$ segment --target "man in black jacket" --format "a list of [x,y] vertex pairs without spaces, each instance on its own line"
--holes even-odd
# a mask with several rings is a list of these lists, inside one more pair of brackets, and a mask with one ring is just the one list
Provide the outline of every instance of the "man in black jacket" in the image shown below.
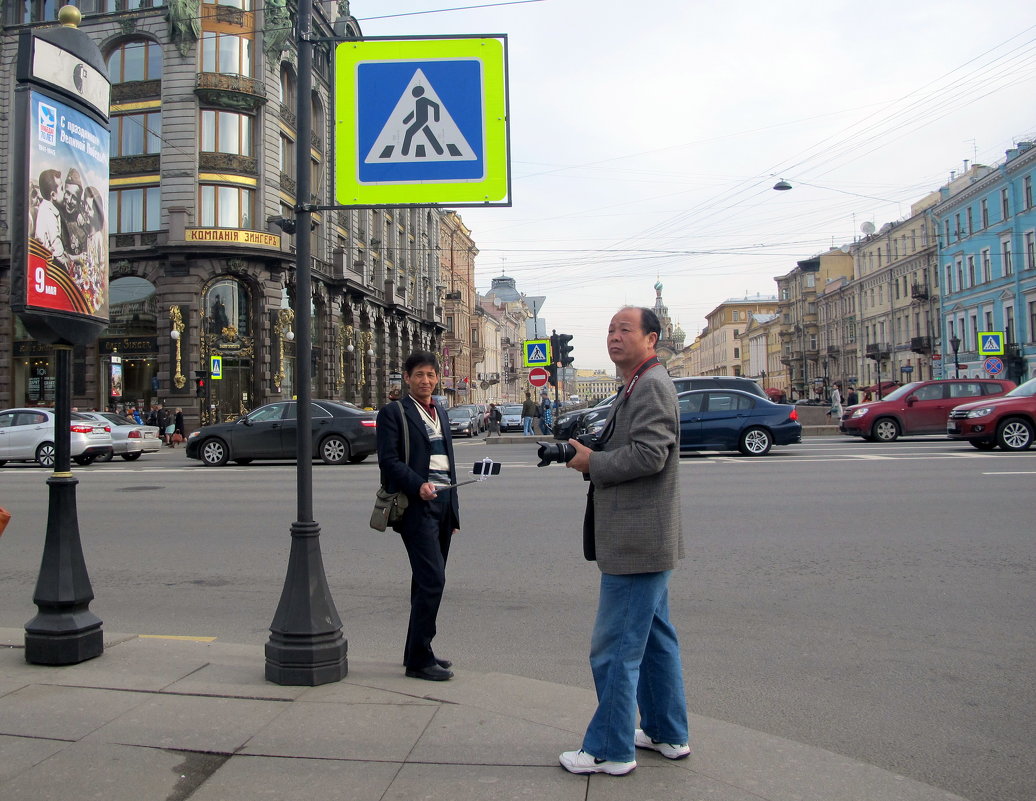
[[[377,422],[377,444],[382,483],[388,492],[403,491],[409,501],[402,520],[396,529],[401,535],[412,566],[411,610],[404,652],[406,676],[435,681],[444,681],[453,677],[450,660],[436,658],[431,644],[436,632],[436,620],[445,584],[445,567],[453,533],[459,528],[459,507],[455,489],[444,488],[456,482],[456,470],[448,417],[432,396],[439,379],[439,365],[433,353],[417,351],[407,358],[402,375],[410,394],[399,403],[389,403],[379,411]],[[404,425],[409,434],[409,459],[405,454]]]

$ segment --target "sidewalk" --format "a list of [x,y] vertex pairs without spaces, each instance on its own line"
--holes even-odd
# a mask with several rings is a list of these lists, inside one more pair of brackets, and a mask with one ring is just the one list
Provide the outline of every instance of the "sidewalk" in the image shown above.
[[959,797],[835,754],[717,720],[691,716],[692,756],[674,763],[652,752],[637,752],[639,768],[627,777],[573,776],[557,765],[557,753],[577,747],[595,705],[594,692],[505,674],[478,674],[456,667],[454,680],[439,684],[405,678],[399,665],[350,660],[348,676],[340,682],[316,687],[283,687],[264,681],[264,646],[105,634],[105,652],[98,658],[70,667],[41,667],[24,662],[22,629],[0,629],[0,801],[96,798],[108,801],[245,801],[314,798],[381,801],[443,800],[624,801],[631,799],[678,801],[962,801]]

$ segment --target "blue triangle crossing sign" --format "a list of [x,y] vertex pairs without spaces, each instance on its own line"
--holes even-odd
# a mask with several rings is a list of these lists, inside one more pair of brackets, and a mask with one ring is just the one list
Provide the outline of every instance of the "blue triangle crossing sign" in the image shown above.
[[528,367],[544,367],[550,365],[550,345],[549,340],[544,339],[542,340],[528,340],[524,342],[523,353],[523,366]]

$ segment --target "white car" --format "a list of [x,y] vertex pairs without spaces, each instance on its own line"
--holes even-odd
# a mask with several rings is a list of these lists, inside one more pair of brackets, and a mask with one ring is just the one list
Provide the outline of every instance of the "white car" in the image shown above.
[[118,455],[129,462],[135,460],[145,453],[157,453],[162,445],[158,427],[140,424],[124,416],[109,412],[80,412],[72,412],[72,419],[86,419],[110,426],[113,444],[113,454],[97,459],[103,462],[110,461],[113,455]]
[[[55,461],[55,411],[51,408],[15,408],[0,411],[0,466],[9,461],[36,461],[44,468],[53,468]],[[109,425],[85,419],[75,419],[78,413],[72,413],[70,440],[72,459],[81,465],[90,465],[95,459],[110,456],[113,451],[113,443]]]

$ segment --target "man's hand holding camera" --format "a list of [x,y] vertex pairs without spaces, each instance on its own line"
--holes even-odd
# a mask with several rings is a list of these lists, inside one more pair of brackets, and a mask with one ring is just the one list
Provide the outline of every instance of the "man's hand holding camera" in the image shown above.
[[589,474],[590,470],[590,455],[593,451],[576,439],[569,439],[568,443],[575,451],[575,455],[570,458],[566,463],[567,467],[574,469],[584,474]]

